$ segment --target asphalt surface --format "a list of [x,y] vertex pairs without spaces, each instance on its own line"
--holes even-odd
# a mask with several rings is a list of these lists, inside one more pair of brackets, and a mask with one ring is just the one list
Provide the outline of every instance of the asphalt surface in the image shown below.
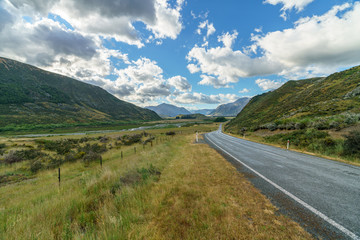
[[299,223],[316,238],[329,239],[360,239],[360,167],[350,165],[288,150],[257,143],[223,134],[220,129],[204,135],[205,141],[221,153],[249,178],[252,183],[258,188],[279,208],[280,212],[287,215]]

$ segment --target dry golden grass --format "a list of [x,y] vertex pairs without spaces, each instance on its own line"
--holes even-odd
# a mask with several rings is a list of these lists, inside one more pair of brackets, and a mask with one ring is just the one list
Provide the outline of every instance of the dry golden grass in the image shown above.
[[[278,215],[275,207],[256,189],[228,162],[214,150],[203,144],[186,144],[183,149],[179,149],[174,159],[163,172],[161,179],[154,188],[149,197],[152,206],[149,214],[152,219],[148,224],[142,227],[140,237],[146,239],[311,239],[310,235],[303,230],[298,224],[286,217]],[[192,141],[188,136],[187,141]]]
[[[61,168],[62,180],[60,190],[57,184],[57,170],[48,170],[40,172],[33,179],[0,187],[0,239],[311,239],[310,235],[288,218],[277,214],[276,208],[262,195],[229,163],[214,150],[204,144],[192,144],[195,130],[207,131],[218,126],[201,126],[181,129],[182,133],[172,137],[161,136],[163,140],[158,142],[152,147],[148,146],[144,149],[138,145],[137,155],[133,151],[133,146],[110,150],[103,155],[103,169],[96,163],[86,167],[80,162],[64,164]],[[153,130],[154,135],[170,130]],[[152,166],[158,171],[148,174]],[[124,152],[124,159],[120,159],[120,151]]]

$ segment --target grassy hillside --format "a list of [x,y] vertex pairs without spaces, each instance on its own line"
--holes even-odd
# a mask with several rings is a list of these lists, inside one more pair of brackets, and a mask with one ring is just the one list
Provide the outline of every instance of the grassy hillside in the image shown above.
[[244,109],[239,113],[237,117],[230,122],[225,127],[226,130],[234,133],[238,133],[244,128],[255,130],[262,128],[268,128],[269,130],[282,129],[292,130],[293,129],[303,129],[307,127],[312,127],[320,130],[334,128],[342,128],[359,121],[360,107],[360,65],[345,71],[333,74],[325,78],[315,78],[288,82],[278,89],[264,94],[253,97]]
[[158,115],[152,111],[138,107],[134,105],[120,100],[99,87],[88,84],[63,76],[42,70],[38,68],[12,60],[0,57],[0,127],[12,124],[40,124],[63,123],[74,123],[114,121],[139,121],[156,120],[160,119]]

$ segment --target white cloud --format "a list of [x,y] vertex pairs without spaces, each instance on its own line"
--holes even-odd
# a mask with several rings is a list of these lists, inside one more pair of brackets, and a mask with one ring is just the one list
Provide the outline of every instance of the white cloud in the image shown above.
[[52,0],[48,1],[40,0],[9,0],[12,4],[6,4],[18,11],[20,17],[24,15],[37,18],[41,17],[45,17],[50,13],[57,14],[67,21],[78,31],[89,34],[93,34],[101,36],[105,38],[114,38],[116,41],[123,42],[140,47],[144,47],[140,34],[134,27],[133,22],[143,22],[148,30],[158,39],[169,38],[174,39],[178,36],[182,29],[181,12],[184,1],[177,1],[176,7],[171,7],[167,0],[115,0],[93,1],[79,0],[75,1],[69,0]]
[[258,79],[254,82],[264,91],[276,89],[283,85],[285,83],[278,81],[266,79]]
[[197,30],[195,31],[200,35],[203,29],[207,30],[206,31],[206,37],[208,37],[213,34],[214,34],[216,30],[213,24],[214,23],[209,23],[207,19],[206,21],[200,22],[200,23]]
[[201,85],[209,85],[214,87],[215,88],[220,88],[225,87],[225,88],[229,87],[229,86],[226,80],[222,79],[222,80],[216,77],[206,75],[202,74],[204,75],[201,75],[202,80],[198,83]]
[[294,9],[296,9],[298,12],[303,10],[305,6],[306,6],[315,0],[264,0],[264,3],[272,4],[273,5],[282,4],[283,6],[281,9],[282,12],[281,17],[285,19],[283,20],[286,20],[286,11]]
[[168,78],[168,83],[174,87],[175,87],[176,90],[183,92],[191,91],[192,87],[190,83],[189,83],[185,77],[180,76],[176,76],[169,79]]
[[168,97],[167,100],[172,103],[177,104],[221,104],[235,101],[239,98],[237,95],[233,94],[224,94],[212,95],[208,95],[201,93],[194,92],[192,93],[183,93],[178,95],[174,97]]
[[263,36],[253,38],[257,46],[263,50],[267,58],[285,66],[280,74],[285,76],[300,75],[299,72],[306,72],[309,76],[313,75],[326,74],[333,72],[340,67],[356,65],[360,63],[360,1],[353,4],[348,3],[338,6],[333,7],[330,11],[321,16],[315,16],[301,19],[295,23],[294,28],[286,29],[282,31],[271,32]]
[[228,33],[228,32],[218,37],[218,41],[223,43],[224,47],[227,48],[232,48],[232,46],[236,39],[238,35],[238,32],[236,31],[234,31],[233,34]]
[[212,85],[217,88],[222,87],[228,87],[230,83],[237,83],[240,77],[245,77],[270,74],[281,70],[279,64],[272,61],[265,57],[255,58],[250,57],[239,50],[233,51],[232,46],[237,36],[237,32],[232,33],[234,34],[226,33],[219,37],[219,41],[223,43],[224,47],[207,48],[195,45],[190,51],[187,56],[188,61],[190,62],[187,67],[191,73],[200,72],[202,73],[202,79],[199,84]]
[[156,13],[156,19],[155,24],[147,23],[147,29],[151,30],[154,34],[156,38],[166,38],[168,37],[175,40],[180,33],[182,29],[181,15],[180,12],[182,8],[184,1],[177,1],[177,5],[176,8],[171,8],[167,0],[157,0],[155,5]]
[[246,88],[243,88],[243,89],[238,92],[241,93],[246,93],[250,92],[250,90]]
[[[237,36],[237,31],[232,34],[226,33],[218,37],[218,40],[223,43],[223,47],[219,46],[210,48],[200,47],[196,45],[190,50],[187,56],[187,60],[189,61],[188,68],[191,73],[199,72],[203,75],[212,77],[203,77],[199,84],[206,84],[211,85],[217,88],[223,86],[238,82],[239,78],[277,74],[288,79],[297,79],[331,74],[341,68],[348,67],[360,64],[360,16],[360,1],[353,4],[347,3],[343,5],[335,6],[325,14],[320,16],[314,16],[301,19],[295,23],[293,28],[272,32],[252,36],[253,45],[244,48],[244,51],[234,50],[233,46]],[[257,57],[251,57],[250,52],[258,52]]]

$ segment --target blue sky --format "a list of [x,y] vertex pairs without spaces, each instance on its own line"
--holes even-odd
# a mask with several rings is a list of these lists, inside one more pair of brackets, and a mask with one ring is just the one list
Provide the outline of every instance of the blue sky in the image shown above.
[[100,86],[121,99],[142,106],[155,105],[165,102],[192,109],[203,108],[214,108],[220,104],[234,101],[240,97],[256,95],[279,87],[287,81],[317,76],[323,76],[360,64],[360,1],[335,0],[331,1],[319,0],[229,0],[223,1],[207,0],[110,0],[89,2],[85,0],[2,0],[0,4],[0,56],[14,59]]

